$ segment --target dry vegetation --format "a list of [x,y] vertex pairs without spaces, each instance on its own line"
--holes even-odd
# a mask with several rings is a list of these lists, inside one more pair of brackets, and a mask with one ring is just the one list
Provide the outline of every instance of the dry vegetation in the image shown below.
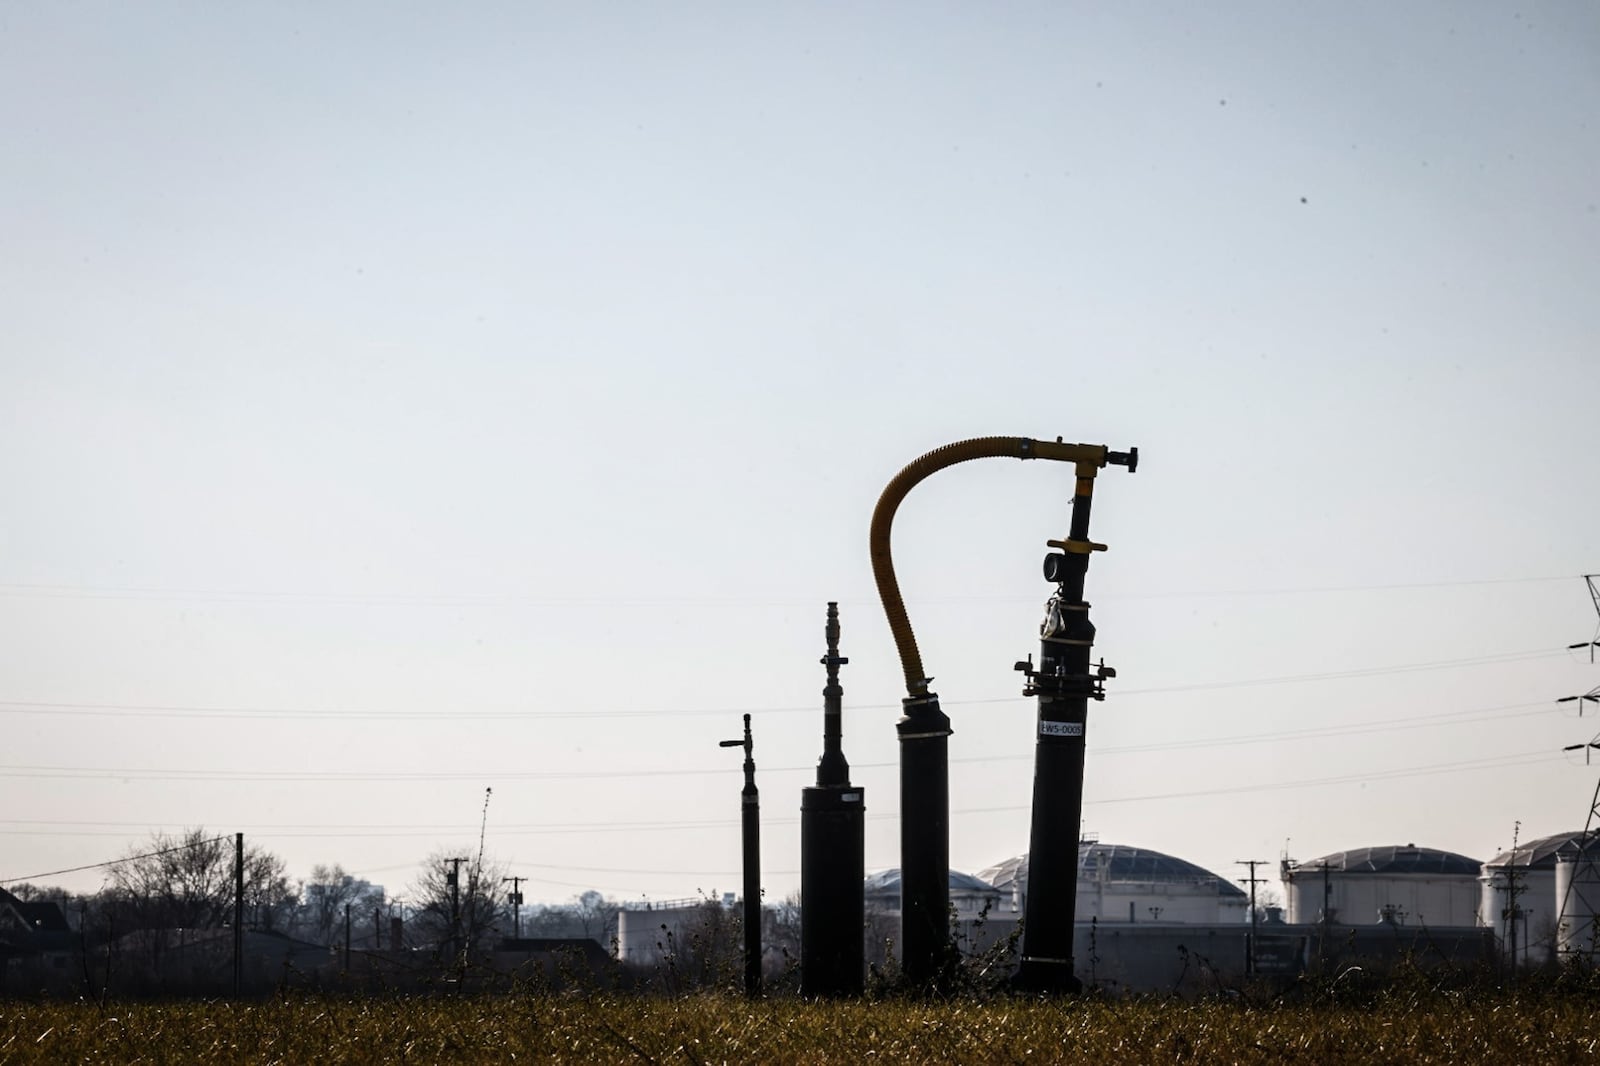
[[1222,1002],[991,999],[983,1002],[865,1002],[820,1005],[782,997],[755,1002],[715,993],[681,998],[622,997],[600,994],[528,995],[351,999],[292,996],[264,1002],[142,1003],[109,1004],[0,1001],[0,1064],[59,1062],[228,1063],[519,1061],[692,1063],[1033,1062],[1097,1057],[1104,1061],[1461,1063],[1466,1062],[1564,1062],[1593,1058],[1600,1043],[1589,996],[1473,995],[1386,996],[1370,1003],[1258,1005]]

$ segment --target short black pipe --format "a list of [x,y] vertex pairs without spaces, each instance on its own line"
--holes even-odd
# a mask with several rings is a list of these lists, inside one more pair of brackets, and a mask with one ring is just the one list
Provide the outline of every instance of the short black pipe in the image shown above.
[[746,760],[746,781],[742,794],[743,868],[744,986],[747,995],[756,996],[761,992],[762,978],[761,970],[762,936],[761,920],[762,906],[760,870],[759,817],[759,794],[753,779],[754,763]]
[[901,855],[901,961],[905,980],[911,988],[931,988],[940,976],[952,950],[949,933],[948,796],[948,738],[952,732],[949,719],[940,709],[936,693],[903,699],[904,715],[896,725],[900,743]]
[[801,991],[806,996],[842,997],[860,995],[864,989],[864,790],[850,786],[848,763],[842,751],[842,691],[837,669],[849,661],[838,654],[839,630],[837,604],[830,601],[825,632],[827,651],[821,662],[827,668],[827,683],[824,689],[824,750],[817,769],[817,785],[802,790],[801,823]]
[[761,988],[761,905],[759,829],[759,793],[755,783],[755,768],[750,714],[744,714],[744,739],[719,742],[722,747],[744,747],[744,785],[741,793],[742,835],[744,956],[744,990],[749,997],[759,995]]
[[804,996],[849,997],[862,995],[864,979],[864,793],[859,787],[806,787],[802,794],[801,823],[802,848],[801,991]]

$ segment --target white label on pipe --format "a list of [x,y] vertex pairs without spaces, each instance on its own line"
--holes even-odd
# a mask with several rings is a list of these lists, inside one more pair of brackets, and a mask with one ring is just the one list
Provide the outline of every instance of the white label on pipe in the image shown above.
[[1039,736],[1078,737],[1084,736],[1084,723],[1041,721],[1039,725]]

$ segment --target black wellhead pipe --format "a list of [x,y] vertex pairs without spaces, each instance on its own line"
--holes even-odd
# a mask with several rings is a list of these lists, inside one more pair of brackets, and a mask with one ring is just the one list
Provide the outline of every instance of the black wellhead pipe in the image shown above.
[[[901,752],[901,958],[905,979],[912,988],[932,989],[955,954],[949,923],[948,739],[953,730],[929,684],[894,572],[890,548],[892,523],[899,504],[915,485],[935,472],[964,461],[988,457],[1036,458],[1075,463],[1078,483],[1071,534],[1066,542],[1050,542],[1072,556],[1105,547],[1087,541],[1088,503],[1096,470],[1108,464],[1136,469],[1139,451],[1113,452],[1102,446],[1008,437],[988,437],[960,441],[926,453],[901,470],[883,491],[872,517],[869,543],[875,580],[899,653],[907,691],[897,728]],[[1071,808],[1070,834],[1075,853],[1082,778],[1082,716],[1078,717],[1077,774],[1071,773],[1071,748],[1042,755],[1036,767],[1033,839],[1041,832],[1041,817],[1058,833],[1063,830],[1059,819]],[[1059,674],[1077,664],[1076,654],[1064,658],[1053,650],[1046,685],[1057,684]],[[1066,971],[1070,978],[1071,909],[1067,913]],[[1065,717],[1049,729],[1069,730],[1074,724]],[[1051,783],[1041,798],[1040,779],[1047,777]],[[1053,715],[1066,715],[1064,704],[1050,708]],[[1062,800],[1063,790],[1074,793],[1070,805]],[[1041,744],[1047,727],[1041,709]],[[1035,690],[1031,665],[1029,695]],[[1077,598],[1081,602],[1081,570]],[[1087,671],[1087,647],[1082,666]]]
[[817,768],[816,785],[802,789],[801,818],[801,991],[804,996],[837,998],[861,995],[864,983],[864,791],[850,784],[848,763],[842,751],[842,691],[837,670],[850,660],[839,655],[839,627],[837,603],[829,602],[825,634],[828,648],[821,662],[828,672],[824,694],[824,749]]

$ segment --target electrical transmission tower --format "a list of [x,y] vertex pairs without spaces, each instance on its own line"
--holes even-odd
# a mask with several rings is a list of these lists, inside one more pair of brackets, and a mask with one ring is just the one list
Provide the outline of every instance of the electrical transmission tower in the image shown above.
[[[1557,890],[1559,897],[1556,927],[1558,956],[1576,957],[1591,965],[1600,944],[1600,862],[1600,841],[1595,840],[1600,833],[1600,778],[1597,778],[1582,831],[1570,861],[1557,863]],[[1600,684],[1581,695],[1562,697],[1557,703],[1576,702],[1580,718],[1587,703],[1600,703]],[[1590,765],[1595,752],[1600,750],[1600,733],[1586,742],[1565,746],[1564,752],[1583,751],[1585,766]],[[1584,579],[1596,611],[1600,617],[1600,575],[1588,574]],[[1591,641],[1569,645],[1568,650],[1588,649],[1591,663],[1600,644],[1600,620]]]
[[1588,574],[1583,577],[1597,613],[1597,626],[1594,634],[1589,641],[1570,645],[1567,650],[1588,649],[1591,665],[1595,660],[1595,650],[1600,647],[1600,583],[1600,574]]

